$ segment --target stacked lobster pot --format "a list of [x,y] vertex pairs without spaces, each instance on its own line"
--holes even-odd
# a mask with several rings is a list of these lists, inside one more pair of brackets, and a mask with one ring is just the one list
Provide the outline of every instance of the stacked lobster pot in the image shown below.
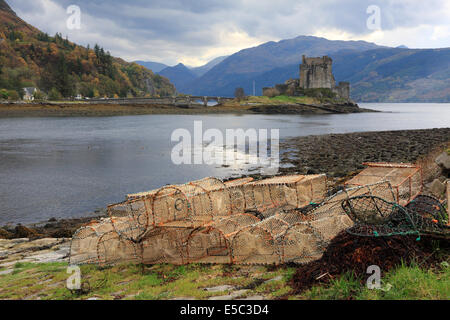
[[201,263],[265,264],[304,263],[320,258],[331,239],[343,230],[352,226],[353,222],[341,207],[342,201],[356,195],[380,196],[395,199],[390,183],[383,181],[370,185],[349,187],[326,199],[326,175],[294,175],[276,177],[258,181],[248,178],[224,182],[215,178],[208,178],[179,185],[172,185],[146,192],[128,195],[126,201],[108,207],[109,218],[82,228],[72,238],[70,264],[93,263],[103,265],[132,262],[148,264],[170,263],[174,264]]

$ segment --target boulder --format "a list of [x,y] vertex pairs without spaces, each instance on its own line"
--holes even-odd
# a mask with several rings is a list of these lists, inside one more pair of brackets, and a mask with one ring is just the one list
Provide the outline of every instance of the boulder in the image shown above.
[[13,236],[13,234],[1,228],[0,229],[0,239],[11,239]]
[[436,159],[436,163],[443,169],[446,170],[450,170],[450,156],[447,152],[443,152],[443,153],[439,155]]
[[20,225],[18,225],[17,227],[16,225],[14,237],[17,238],[26,238],[35,239],[39,237],[40,236],[38,232],[36,230]]
[[430,185],[429,187],[429,191],[438,198],[442,198],[444,192],[446,188],[445,184],[440,181],[439,179],[435,179]]

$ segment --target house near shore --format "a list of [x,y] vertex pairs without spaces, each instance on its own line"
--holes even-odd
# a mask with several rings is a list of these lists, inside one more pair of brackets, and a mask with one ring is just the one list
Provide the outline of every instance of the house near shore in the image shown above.
[[24,93],[23,98],[23,100],[28,101],[33,101],[35,98],[35,93],[38,92],[38,89],[34,87],[27,87],[23,88]]

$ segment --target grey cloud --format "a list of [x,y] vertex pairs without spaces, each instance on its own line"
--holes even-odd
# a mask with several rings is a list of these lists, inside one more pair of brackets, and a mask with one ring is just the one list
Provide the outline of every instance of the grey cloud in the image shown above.
[[[446,0],[415,1],[411,0],[346,0],[342,1],[328,0],[280,0],[276,1],[246,0],[229,1],[205,0],[132,0],[128,1],[112,0],[99,0],[95,1],[81,0],[7,0],[16,11],[29,22],[49,33],[61,32],[68,35],[71,40],[84,44],[97,42],[113,53],[129,59],[153,59],[170,64],[174,64],[183,58],[201,57],[209,50],[227,47],[229,40],[221,35],[239,31],[251,40],[242,39],[242,48],[246,48],[250,40],[261,43],[268,40],[275,40],[313,34],[319,30],[337,30],[361,37],[370,33],[366,26],[367,15],[366,10],[369,5],[378,5],[381,10],[381,21],[383,30],[394,30],[401,27],[410,28],[421,24],[438,25],[448,25],[449,13],[445,10]],[[65,8],[72,4],[80,5],[82,12],[83,29],[78,32],[64,30],[66,16]],[[44,2],[54,4],[53,12],[44,12]],[[238,49],[239,43],[232,43]]]

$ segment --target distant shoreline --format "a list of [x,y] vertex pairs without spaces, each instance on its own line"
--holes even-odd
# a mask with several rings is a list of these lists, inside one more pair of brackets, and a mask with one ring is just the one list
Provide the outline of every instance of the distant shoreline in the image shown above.
[[321,105],[295,104],[271,105],[228,105],[230,104],[211,106],[206,107],[199,105],[185,105],[139,104],[124,104],[124,105],[104,103],[95,104],[73,103],[49,104],[51,103],[26,103],[20,104],[14,103],[0,104],[0,118],[19,117],[80,117],[113,116],[140,115],[163,114],[178,114],[182,115],[197,114],[323,114],[346,113],[373,112],[378,112],[373,110],[360,108],[355,104]]

